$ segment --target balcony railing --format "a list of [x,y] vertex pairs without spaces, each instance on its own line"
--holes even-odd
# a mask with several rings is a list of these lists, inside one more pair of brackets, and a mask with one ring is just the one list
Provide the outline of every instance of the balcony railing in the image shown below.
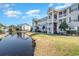
[[62,15],[59,15],[59,17],[62,17]]
[[63,14],[63,16],[66,16],[66,14]]
[[68,15],[66,14],[61,14],[63,15],[59,15],[59,17],[63,17]]
[[54,19],[54,22],[57,22],[57,19]]

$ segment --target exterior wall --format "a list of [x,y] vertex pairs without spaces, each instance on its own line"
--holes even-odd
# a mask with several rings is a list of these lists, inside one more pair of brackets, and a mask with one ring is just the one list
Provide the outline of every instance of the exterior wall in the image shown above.
[[48,27],[47,31],[47,34],[54,34],[54,23],[57,23],[57,19],[54,19],[54,9],[50,9],[48,12],[48,17],[47,22],[48,24],[47,29]]
[[22,28],[22,30],[30,31],[31,29],[31,27],[26,25],[23,25]]
[[22,31],[30,31],[31,30],[31,26],[26,24],[21,24],[23,25],[19,25],[18,28]]
[[38,26],[39,30],[38,31],[42,32],[47,31],[47,17],[43,17],[45,18],[37,19],[35,17],[34,21],[33,19],[32,28],[33,26],[32,31],[36,32],[35,31]]
[[[74,7],[76,9],[77,8],[77,10],[75,10],[74,11],[68,14],[68,18],[71,17],[71,22],[68,23],[68,24],[70,28],[74,28],[76,31],[78,26],[79,27],[78,15],[79,15],[78,4],[76,4]],[[73,7],[73,6],[72,7]]]
[[[78,27],[79,27],[79,19],[78,19],[78,15],[79,15],[79,4],[76,3],[76,4],[74,4],[71,6],[62,10],[55,10],[55,9],[49,8],[47,14],[49,15],[47,17],[46,20],[43,20],[45,18],[39,19],[39,21],[37,21],[37,24],[35,23],[35,21],[33,21],[33,31],[35,31],[37,25],[41,31],[43,32],[42,26],[46,26],[46,31],[47,31],[47,34],[54,34],[54,31],[55,31],[54,27],[56,26],[54,25],[55,22],[57,24],[56,30],[57,30],[57,33],[59,33],[63,31],[59,29],[59,26],[60,26],[61,22],[63,22],[65,20],[68,25],[68,27],[69,27],[68,30],[70,30],[70,29],[73,30],[74,29],[74,30],[79,30]],[[56,20],[54,15],[56,14],[57,15],[57,19]],[[60,12],[62,12],[62,14],[61,15],[59,15]],[[70,11],[72,11],[70,12]],[[41,21],[42,20],[42,21]]]
[[[67,10],[67,15],[59,18],[60,19],[64,20],[62,19],[66,18],[66,21],[69,27],[70,29],[71,27],[71,31],[73,27],[74,30],[77,30],[77,27],[79,27],[78,23],[79,24],[78,18],[79,12],[78,8],[78,4],[75,4],[73,5],[65,10]],[[69,12],[69,8],[70,8],[74,11],[70,12]],[[69,22],[69,18],[71,18],[71,22]]]
[[[59,29],[60,23],[61,25],[60,18],[63,22],[65,18],[67,23],[69,27],[69,28],[74,28],[74,30],[79,30],[77,28],[79,27],[78,14],[79,16],[78,4],[73,4],[72,6],[67,8],[63,10],[61,10],[62,14],[63,15],[59,15],[59,13],[60,11],[57,12],[57,22],[56,20],[57,24],[57,33],[61,32],[61,30]],[[53,23],[55,22],[54,15],[54,9],[51,8],[50,12],[49,10],[48,13],[48,17],[50,16],[51,19],[48,18],[48,21],[47,20],[48,24],[48,28],[47,33],[50,34],[54,34],[53,30],[54,26]],[[73,10],[70,14],[69,10],[70,12],[69,8],[71,8],[71,10]],[[71,22],[69,22],[69,17],[71,17]],[[66,10],[66,14],[64,14],[64,10]],[[49,13],[53,14],[51,15],[51,17]],[[50,30],[49,31],[49,29],[50,29]],[[73,29],[71,29],[71,30],[72,30]]]

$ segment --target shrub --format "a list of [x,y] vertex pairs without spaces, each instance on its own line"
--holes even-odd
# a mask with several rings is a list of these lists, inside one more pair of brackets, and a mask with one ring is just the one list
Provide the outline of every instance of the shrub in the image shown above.
[[75,30],[67,30],[66,33],[69,34],[77,34],[79,32]]
[[2,29],[1,31],[0,29],[0,33],[3,33]]

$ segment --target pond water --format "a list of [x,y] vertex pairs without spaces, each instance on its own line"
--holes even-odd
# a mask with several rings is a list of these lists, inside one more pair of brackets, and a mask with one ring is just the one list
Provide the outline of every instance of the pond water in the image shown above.
[[17,33],[10,33],[5,37],[1,39],[0,40],[0,56],[33,56],[34,54],[34,48],[35,48],[34,44],[35,42],[30,38],[32,37],[30,37],[24,33],[19,32]]

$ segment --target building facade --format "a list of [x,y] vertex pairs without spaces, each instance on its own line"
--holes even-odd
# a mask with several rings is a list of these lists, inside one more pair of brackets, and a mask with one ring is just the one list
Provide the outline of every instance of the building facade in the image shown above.
[[31,31],[31,26],[26,23],[22,24],[21,24],[17,26],[20,31]]
[[[47,34],[53,34],[62,32],[64,31],[59,28],[60,24],[64,21],[67,23],[68,27],[67,31],[68,30],[74,30],[79,31],[79,4],[77,3],[75,4],[71,4],[73,5],[62,10],[58,10],[51,8],[49,8],[47,13],[48,15],[46,21],[45,19],[46,23],[46,26]],[[39,22],[39,21],[38,20],[38,22]],[[43,24],[43,21],[42,22]],[[42,25],[42,24],[41,23],[41,25]]]
[[45,17],[40,19],[34,18],[32,24],[33,25],[32,28],[33,26],[32,31],[33,31],[46,32],[47,32],[47,17]]

